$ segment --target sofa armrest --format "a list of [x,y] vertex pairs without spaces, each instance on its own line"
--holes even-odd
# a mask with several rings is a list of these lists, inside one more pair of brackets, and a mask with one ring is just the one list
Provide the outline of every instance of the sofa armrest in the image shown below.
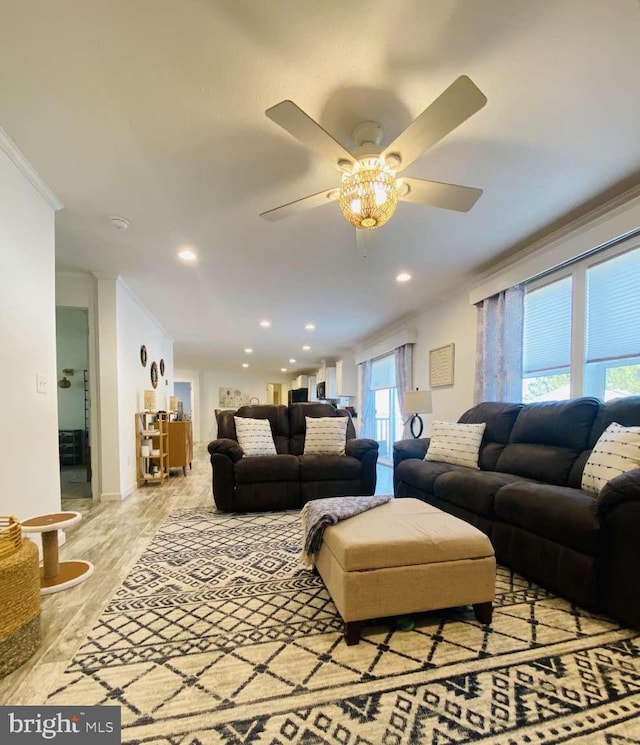
[[208,448],[208,452],[213,456],[214,454],[225,455],[234,463],[241,459],[243,456],[243,451],[237,442],[231,439],[225,438],[220,438],[209,443]]
[[602,551],[600,559],[599,584],[604,611],[613,617],[618,618],[631,627],[640,628],[640,573],[635,570],[640,564],[640,499],[633,499],[619,504],[603,517],[602,524],[603,540]]
[[346,441],[345,451],[345,455],[357,458],[359,460],[363,460],[367,453],[372,452],[378,452],[379,448],[379,443],[374,440],[366,438],[355,438]]
[[597,504],[598,513],[601,517],[606,515],[612,510],[622,503],[636,501],[640,501],[640,469],[633,469],[633,470],[620,474],[609,481],[604,487],[598,497]]
[[416,458],[422,460],[427,452],[431,438],[419,438],[417,439],[408,439],[396,441],[393,446],[393,451],[394,469],[403,460]]

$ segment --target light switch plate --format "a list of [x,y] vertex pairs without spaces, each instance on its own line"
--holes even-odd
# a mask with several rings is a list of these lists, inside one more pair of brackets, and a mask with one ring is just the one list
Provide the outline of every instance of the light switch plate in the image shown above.
[[47,394],[48,390],[48,382],[46,374],[37,374],[36,379],[36,388],[37,392],[43,394]]

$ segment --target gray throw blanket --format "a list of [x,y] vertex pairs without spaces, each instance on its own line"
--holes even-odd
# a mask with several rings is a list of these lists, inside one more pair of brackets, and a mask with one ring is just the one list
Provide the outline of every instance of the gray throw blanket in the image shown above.
[[302,562],[307,566],[314,566],[314,556],[321,548],[325,528],[328,526],[388,502],[394,498],[390,495],[375,496],[334,497],[312,500],[306,503],[301,513],[303,533],[302,542]]

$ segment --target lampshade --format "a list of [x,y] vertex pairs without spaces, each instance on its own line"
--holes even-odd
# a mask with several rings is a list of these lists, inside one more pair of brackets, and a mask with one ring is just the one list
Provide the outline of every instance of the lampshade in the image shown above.
[[382,164],[378,158],[363,158],[353,172],[343,174],[339,197],[339,204],[345,218],[357,228],[370,229],[383,225],[394,214],[399,198],[399,188],[393,171]]
[[404,394],[402,411],[405,416],[422,413],[426,414],[432,412],[432,400],[431,391],[422,391],[416,390],[414,391],[405,391]]
[[176,396],[170,396],[170,400],[169,409],[172,412],[176,412],[178,409],[178,397]]
[[144,410],[151,411],[155,410],[155,390],[144,390]]

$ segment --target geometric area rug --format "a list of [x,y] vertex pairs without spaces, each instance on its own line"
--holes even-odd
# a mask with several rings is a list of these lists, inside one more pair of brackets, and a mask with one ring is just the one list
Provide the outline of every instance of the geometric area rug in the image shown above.
[[563,743],[627,745],[640,742],[640,634],[604,617],[589,613],[499,566],[492,627],[479,625],[470,607],[417,615],[412,631],[399,630],[390,618],[364,627],[360,644],[348,647],[343,640],[341,621],[321,579],[299,565],[300,521],[299,512],[227,515],[206,509],[186,509],[171,512],[106,608],[47,701],[49,705],[121,705],[123,743],[187,745],[231,744],[388,745],[475,743],[506,745]]

